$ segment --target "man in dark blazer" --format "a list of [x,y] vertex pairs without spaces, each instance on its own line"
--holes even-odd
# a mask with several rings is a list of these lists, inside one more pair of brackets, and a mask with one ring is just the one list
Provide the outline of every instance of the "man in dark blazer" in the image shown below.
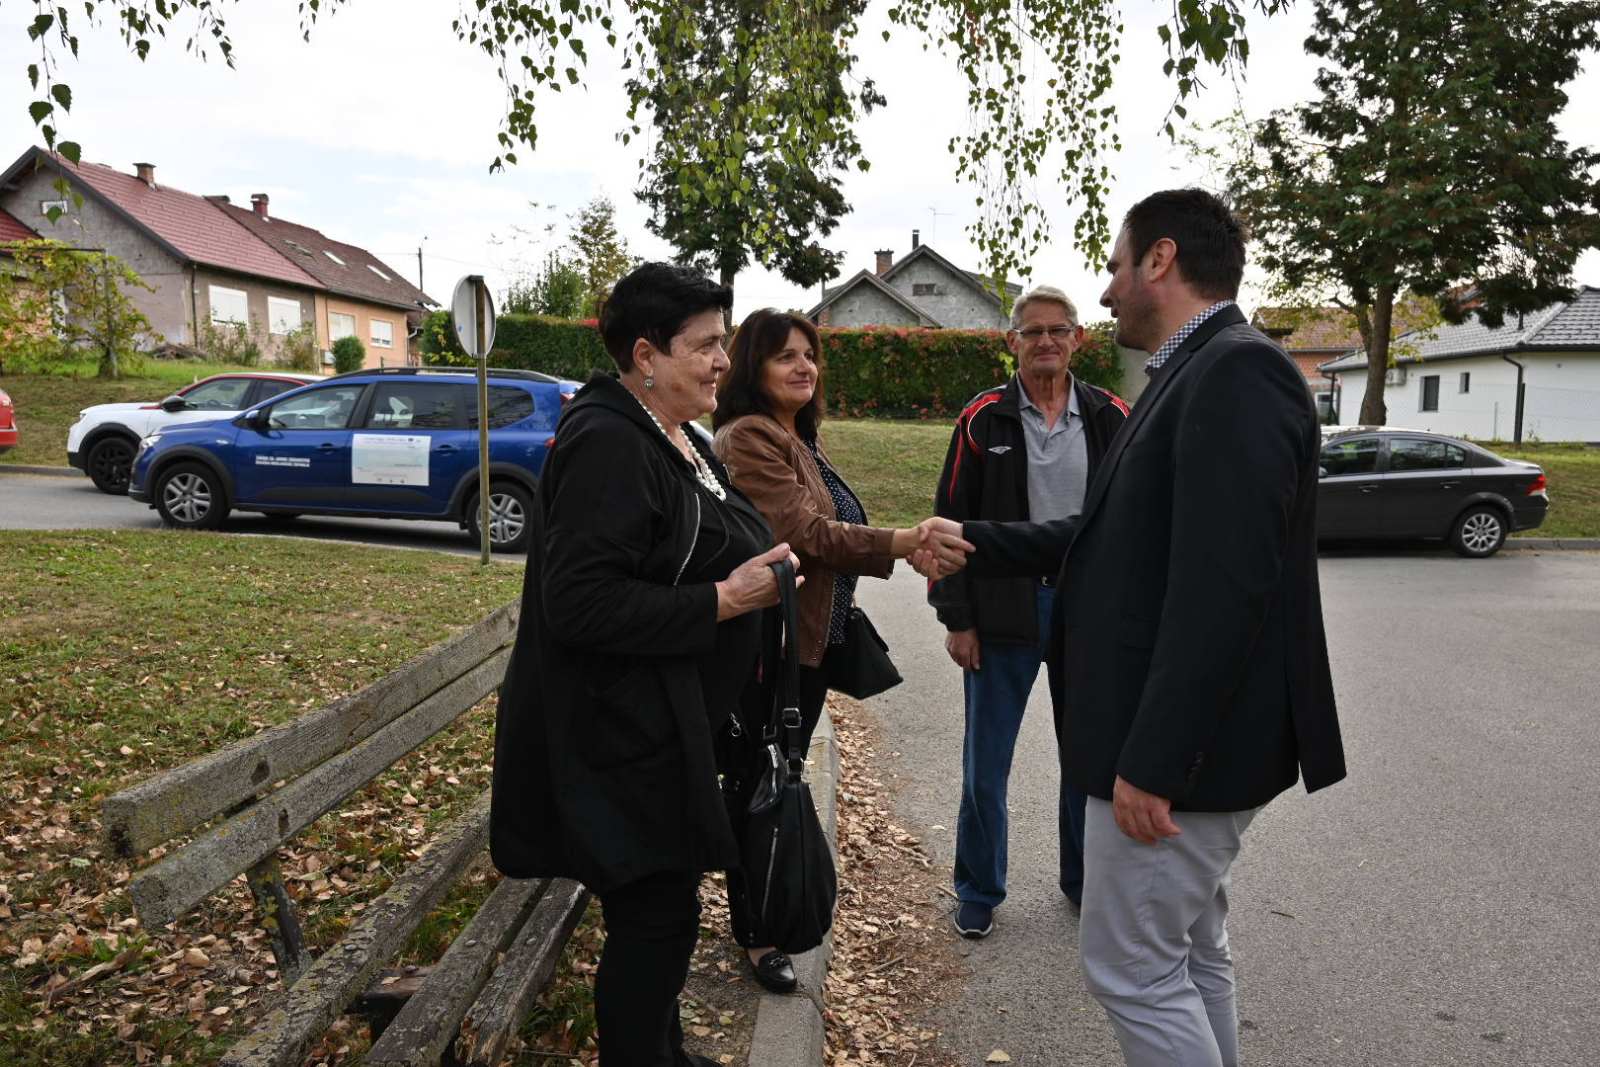
[[1319,432],[1302,374],[1282,350],[1248,324],[1234,303],[1245,262],[1241,230],[1224,204],[1199,189],[1153,194],[1129,211],[1107,268],[1113,276],[1101,300],[1117,318],[1117,342],[1153,353],[1146,367],[1152,380],[1099,467],[1079,517],[1047,523],[964,523],[972,574],[1031,574],[1052,563],[1060,568],[1052,647],[1059,664],[1063,774],[1088,794],[1080,945],[1087,986],[1106,1009],[1129,1064],[1195,1067],[1237,1063],[1237,1013],[1225,923],[1230,870],[1246,827],[1263,805],[1303,776],[1308,792],[1333,784],[1345,774],[1322,622],[1315,543]]

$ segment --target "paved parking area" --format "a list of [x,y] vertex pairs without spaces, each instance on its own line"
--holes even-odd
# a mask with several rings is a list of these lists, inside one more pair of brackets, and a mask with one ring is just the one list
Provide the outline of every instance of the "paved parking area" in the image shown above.
[[[1481,562],[1424,549],[1394,553],[1342,552],[1324,557],[1321,572],[1334,673],[1351,770],[1350,779],[1310,798],[1298,789],[1278,798],[1251,827],[1236,873],[1231,926],[1240,982],[1243,1061],[1253,1065],[1531,1065],[1561,1067],[1595,1064],[1600,1035],[1600,830],[1600,552],[1514,552]],[[988,941],[952,943],[966,955],[972,974],[935,1010],[933,1021],[971,1065],[1001,1048],[1019,1065],[1102,1065],[1120,1062],[1110,1030],[1078,977],[1076,922],[1055,888],[1057,769],[1042,676],[1026,718],[1012,777],[1011,894]],[[862,581],[858,597],[889,642],[907,683],[869,703],[885,727],[883,772],[902,789],[899,814],[949,872],[960,783],[961,707],[958,670],[948,661],[920,579],[903,569],[889,582]]]

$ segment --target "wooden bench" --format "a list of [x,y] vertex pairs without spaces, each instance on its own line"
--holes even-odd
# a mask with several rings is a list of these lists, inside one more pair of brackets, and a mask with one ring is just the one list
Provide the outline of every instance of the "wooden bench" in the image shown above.
[[430,847],[360,914],[338,942],[312,961],[304,946],[300,917],[282,877],[277,849],[497,689],[505,675],[519,609],[512,603],[356,694],[140,783],[103,801],[103,817],[109,849],[129,860],[182,837],[160,859],[134,874],[129,890],[140,921],[151,930],[172,922],[244,873],[252,894],[256,920],[269,937],[285,992],[281,1003],[223,1057],[227,1067],[295,1067],[328,1027],[347,1011],[360,1011],[372,1022],[374,1042],[366,1064],[495,1064],[529,1013],[587,903],[587,890],[566,880],[501,880],[435,966],[404,974],[383,971],[424,919],[487,847],[489,798],[487,792],[433,838]]

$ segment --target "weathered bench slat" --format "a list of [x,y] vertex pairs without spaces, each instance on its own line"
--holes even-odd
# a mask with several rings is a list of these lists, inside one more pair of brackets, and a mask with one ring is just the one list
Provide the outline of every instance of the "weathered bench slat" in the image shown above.
[[506,648],[346,752],[328,760],[256,804],[200,836],[185,847],[137,874],[128,888],[142,923],[151,928],[169,923],[262,858],[446,726],[501,684],[511,652]]
[[434,966],[420,992],[410,998],[363,1059],[367,1067],[434,1067],[454,1037],[463,1017],[493,969],[499,955],[516,937],[548,881],[503,879],[482,905],[466,928],[458,934],[438,964]]
[[484,848],[488,834],[489,793],[482,794],[469,810],[440,833],[431,847],[401,875],[384,895],[372,902],[340,940],[327,950],[287,992],[284,1004],[268,1014],[260,1026],[227,1052],[222,1061],[223,1067],[297,1067],[319,1036],[368,985],[378,970],[402,947],[411,934],[443,897],[475,852]]
[[531,1011],[536,998],[550,980],[565,944],[583,914],[590,893],[581,885],[564,879],[553,879],[509,951],[464,1018],[455,1051],[459,1060],[474,1067],[492,1067],[499,1063],[508,1043]]
[[513,603],[500,608],[463,633],[422,654],[375,683],[324,708],[258,734],[113,795],[103,802],[102,816],[108,848],[118,857],[131,858],[206,822],[278,781],[314,767],[368,736],[495,653],[514,638],[520,604]]

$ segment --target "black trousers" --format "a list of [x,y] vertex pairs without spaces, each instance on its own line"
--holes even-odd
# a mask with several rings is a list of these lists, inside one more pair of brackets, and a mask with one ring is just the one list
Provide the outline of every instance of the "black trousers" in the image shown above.
[[[732,778],[735,784],[725,795],[735,838],[742,841],[747,821],[748,804],[758,781],[764,747],[760,734],[760,725],[747,724],[746,736],[727,743],[736,750],[728,757],[742,770]],[[734,869],[726,874],[730,920],[737,943],[746,948],[765,947],[774,943],[764,933],[748,902],[744,873]],[[808,749],[824,704],[827,688],[824,670],[800,666],[798,670],[799,703],[802,721],[802,749]]]
[[691,1063],[684,1054],[678,999],[685,983],[699,928],[698,872],[670,872],[653,875],[600,895],[606,937],[594,985],[600,1067],[680,1067]]

